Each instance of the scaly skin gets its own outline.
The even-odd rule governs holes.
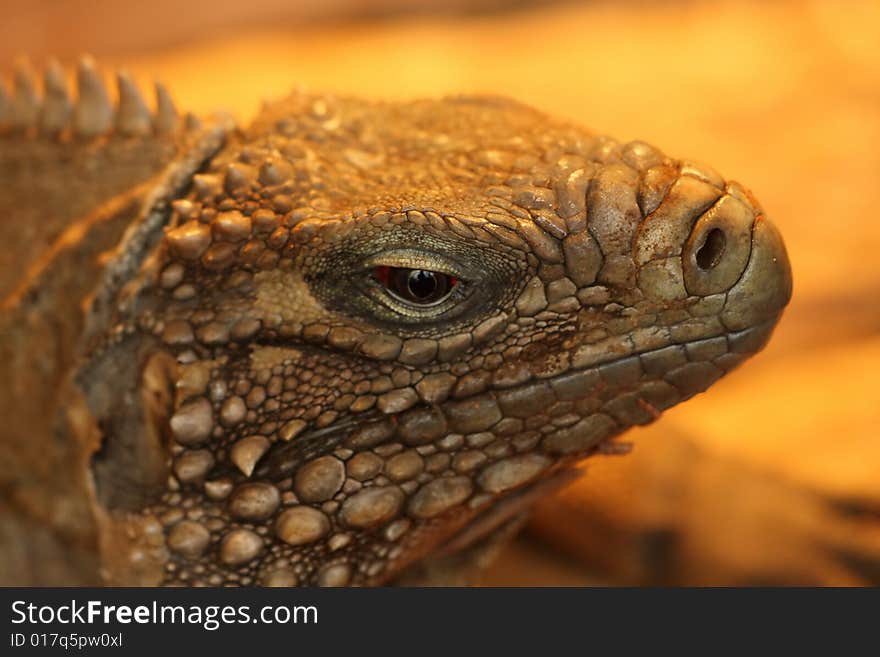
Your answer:
[[[446,580],[512,532],[532,502],[567,480],[575,465],[632,425],[650,423],[666,409],[702,391],[764,345],[791,294],[790,270],[781,237],[747,190],[699,164],[669,158],[644,142],[620,144],[507,100],[474,96],[394,104],[297,93],[266,108],[247,129],[233,130],[188,187],[161,184],[109,262],[93,296],[64,398],[66,436],[90,456],[86,469],[105,581],[115,584],[368,585]],[[452,286],[434,305],[402,300],[383,271],[429,271]]]

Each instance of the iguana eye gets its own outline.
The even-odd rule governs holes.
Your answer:
[[[419,269],[385,266],[374,267],[373,274],[374,278],[395,297],[406,302],[423,306],[437,305],[446,299],[458,283],[458,279],[450,275],[441,272]]]

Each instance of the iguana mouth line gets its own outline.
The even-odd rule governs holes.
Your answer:
[[[289,443],[279,442],[272,445],[254,472],[254,477],[276,480],[292,475],[297,469],[311,458],[332,452],[337,447],[349,436],[351,431],[365,424],[380,422],[386,419],[395,422],[399,414],[384,414],[374,409],[358,414],[350,415],[327,427],[306,429]],[[602,366],[612,366],[627,359],[656,353],[673,346],[681,347],[722,336],[739,339],[769,332],[775,324],[775,318],[740,331],[719,333],[696,339],[645,350],[578,369],[573,369],[541,380],[549,383],[575,373],[595,370]],[[491,393],[524,389],[535,382],[531,381],[524,384],[487,392]],[[583,390],[583,395],[569,400],[575,402],[590,399],[592,390]],[[218,474],[228,474],[234,471],[230,466]],[[396,439],[393,435],[384,442],[392,442]],[[259,341],[260,346],[268,346],[264,341]],[[466,397],[453,401],[467,401]]]

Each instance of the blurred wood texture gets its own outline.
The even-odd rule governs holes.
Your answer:
[[[469,92],[505,94],[622,139],[642,138],[677,156],[699,158],[752,188],[784,235],[794,267],[795,299],[766,351],[705,394],[666,414],[658,424],[626,434],[636,447],[629,457],[600,457],[586,462],[587,476],[540,506],[528,534],[509,548],[486,577],[487,584],[880,584],[880,223],[875,216],[880,183],[880,2],[807,2],[646,2],[566,4],[475,14],[386,16],[383,20],[335,22],[327,11],[320,23],[304,22],[309,12],[275,22],[281,2],[249,2],[247,13],[225,1],[211,9],[201,2],[182,15],[168,11],[168,3],[99,20],[57,9],[65,3],[35,3],[3,27],[5,50],[29,48],[37,60],[54,50],[70,60],[74,52],[90,50],[109,67],[125,67],[145,84],[154,76],[167,82],[182,107],[200,113],[224,107],[245,120],[257,111],[261,99],[278,96],[294,85],[379,98],[403,98]],[[426,3],[379,3],[383,14],[404,4],[430,9]],[[73,16],[92,27],[69,29]]]

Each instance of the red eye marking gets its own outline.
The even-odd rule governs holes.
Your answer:
[[[388,288],[392,268],[388,266],[379,266],[374,269],[374,276],[384,287]]]

